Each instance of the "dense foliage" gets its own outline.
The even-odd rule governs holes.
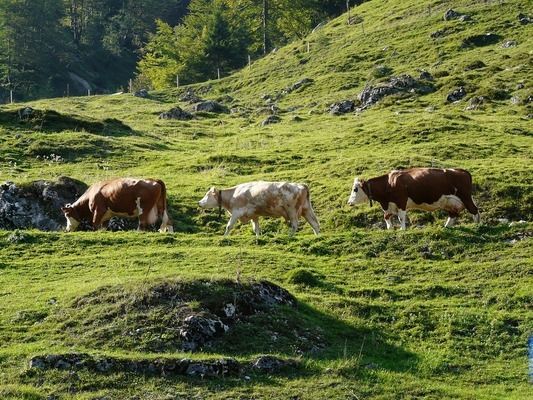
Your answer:
[[[345,1],[292,0],[118,0],[3,0],[0,5],[0,103],[8,100],[10,91],[14,92],[15,100],[71,94],[110,92],[127,86],[128,80],[134,76],[139,60],[144,53],[139,68],[153,87],[167,86],[177,73],[183,73],[184,82],[192,82],[213,77],[219,68],[225,73],[244,64],[249,53],[255,56],[263,53],[263,43],[268,50],[295,37],[301,37],[327,16],[337,14],[346,6]]]

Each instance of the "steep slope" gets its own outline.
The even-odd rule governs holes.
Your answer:
[[[531,47],[532,25],[522,23],[517,14],[530,12],[526,1],[372,1],[351,10],[352,25],[343,14],[303,40],[284,47],[228,78],[150,94],[147,99],[124,95],[48,100],[0,108],[0,179],[21,183],[67,175],[87,183],[112,176],[153,176],[166,181],[177,235],[99,232],[59,233],[24,231],[0,233],[0,397],[5,398],[202,398],[442,398],[525,399],[528,393],[526,344],[533,321],[531,222],[510,225],[501,219],[532,221]],[[198,354],[182,353],[171,343],[176,334],[172,313],[179,301],[146,303],[160,308],[130,309],[163,281],[210,281],[216,298],[220,280],[270,279],[288,289],[299,301],[297,310],[283,309],[250,320]],[[467,168],[473,173],[476,197],[486,224],[477,227],[465,216],[457,228],[443,230],[444,214],[410,213],[410,231],[383,231],[382,214],[377,208],[345,206],[354,174],[366,177],[413,165]],[[195,205],[211,185],[226,186],[255,179],[304,181],[310,185],[312,200],[324,233],[316,239],[306,224],[294,239],[280,221],[264,221],[264,236],[256,241],[249,226],[240,226],[229,239],[222,239],[223,223],[214,212],[199,211]],[[236,357],[243,365],[263,351],[299,360],[299,366],[272,376],[247,371],[241,376],[199,379],[119,371],[107,372],[29,369],[28,361],[36,355],[80,352],[135,362],[162,359]],[[232,113],[197,112],[195,120],[159,120],[157,115],[177,105],[192,112],[191,95],[222,102]],[[389,94],[368,107],[358,101],[359,94],[370,87]],[[14,111],[25,107],[56,112],[22,120]],[[330,104],[343,101],[352,111],[337,116],[329,113]],[[444,21],[443,15],[450,8],[471,18]],[[447,101],[448,95],[462,86],[467,95],[458,101]],[[260,126],[273,112],[281,122]],[[138,327],[143,342],[136,344],[134,330]]]

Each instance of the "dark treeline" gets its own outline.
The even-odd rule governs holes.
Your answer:
[[[12,89],[17,100],[72,94],[111,92],[126,87],[129,79],[135,77],[137,84],[157,88],[168,86],[175,82],[176,73],[184,83],[213,78],[219,68],[225,73],[245,65],[249,54],[255,58],[295,38],[303,37],[319,23],[332,16],[337,15],[346,9],[346,0],[0,0],[0,102],[6,102]],[[352,0],[350,6],[360,2]]]

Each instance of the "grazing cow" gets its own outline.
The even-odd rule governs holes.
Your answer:
[[[220,213],[223,207],[230,213],[231,217],[226,227],[225,235],[229,234],[237,219],[244,223],[251,222],[253,230],[256,236],[260,236],[259,216],[268,217],[283,217],[285,221],[290,223],[292,235],[298,230],[298,220],[302,215],[310,224],[315,234],[318,235],[320,228],[319,223],[314,213],[310,200],[309,188],[305,184],[281,182],[266,182],[261,181],[241,184],[228,189],[217,189],[212,187],[199,202],[199,206],[203,208],[218,208]]]
[[[388,229],[392,228],[391,216],[397,215],[402,229],[406,229],[406,212],[410,209],[416,209],[428,211],[443,210],[448,212],[449,217],[444,227],[453,226],[460,212],[466,208],[473,216],[475,222],[480,223],[480,215],[472,197],[472,177],[468,171],[462,169],[412,168],[404,170],[393,170],[388,174],[366,180],[355,179],[348,204],[353,205],[369,201],[371,206],[373,201],[380,203]]]
[[[106,222],[114,216],[130,218],[139,217],[139,230],[144,230],[151,224],[156,223],[158,219],[163,220],[159,232],[174,232],[167,211],[166,186],[161,180],[124,178],[99,182],[92,185],[75,203],[64,206],[62,210],[67,220],[67,232],[76,230],[82,220],[90,220],[95,230],[101,228],[102,224]]]

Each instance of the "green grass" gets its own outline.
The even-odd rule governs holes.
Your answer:
[[[531,93],[531,25],[520,25],[515,15],[527,11],[528,2],[402,1],[373,0],[351,11],[363,18],[364,24],[346,25],[344,15],[309,36],[311,52],[307,53],[305,40],[290,44],[230,77],[193,86],[212,88],[204,97],[221,100],[240,111],[230,115],[204,115],[187,122],[157,120],[158,114],[176,105],[181,88],[152,93],[149,100],[126,95],[44,100],[23,105],[3,106],[0,112],[0,179],[21,183],[65,175],[91,183],[103,178],[123,176],[158,177],[166,182],[177,235],[95,232],[68,234],[25,231],[20,242],[8,240],[13,232],[0,232],[0,398],[45,399],[52,394],[62,398],[94,399],[103,396],[115,399],[228,398],[403,398],[528,399],[526,340],[533,330],[532,173],[533,143],[530,118],[532,106],[524,101]],[[90,331],[61,330],[61,317],[70,311],[74,300],[107,286],[139,291],[162,280],[235,279],[239,272],[242,279],[269,279],[288,289],[301,303],[291,321],[319,331],[326,347],[302,354],[288,342],[278,346],[267,340],[261,328],[275,329],[267,319],[237,329],[228,340],[193,357],[234,356],[243,361],[264,352],[302,359],[300,368],[277,375],[215,379],[159,378],[117,373],[109,374],[28,371],[28,359],[37,354],[77,351],[131,358],[192,357],[177,351],[157,352],[122,344],[117,336],[102,341]],[[381,230],[382,215],[378,208],[345,206],[354,175],[371,177],[402,166],[464,167],[473,173],[476,198],[486,225],[475,226],[465,214],[458,228],[443,229],[445,214],[410,212],[411,228],[406,232]],[[223,225],[214,212],[198,210],[196,203],[212,185],[224,187],[255,179],[300,181],[311,185],[311,198],[324,233],[317,239],[306,224],[294,239],[281,221],[262,221],[264,236],[256,240],[249,226],[239,226],[230,238],[222,239]],[[422,96],[389,97],[362,113],[333,117],[324,111],[331,102],[355,98],[364,87],[388,79],[375,66],[386,66],[387,73],[417,76],[422,68],[434,75],[436,92]],[[315,82],[280,99],[282,123],[261,128],[260,123],[267,115],[263,94],[273,95],[306,76]],[[20,123],[4,115],[28,105],[38,110],[52,110],[75,120],[75,128],[61,120],[47,125]],[[518,46],[506,49],[499,44],[462,49],[464,38],[489,32],[517,41]],[[446,94],[463,84],[469,97],[483,95],[488,101],[480,111],[464,111],[467,101],[447,105]],[[473,22],[443,21],[442,16],[448,7],[472,15]],[[511,227],[497,222],[500,217],[531,222]],[[110,118],[123,122],[112,129],[100,129]],[[429,33],[446,28],[446,36],[433,40]],[[53,154],[63,157],[58,160],[42,159]],[[476,68],[465,68],[480,60]]]

